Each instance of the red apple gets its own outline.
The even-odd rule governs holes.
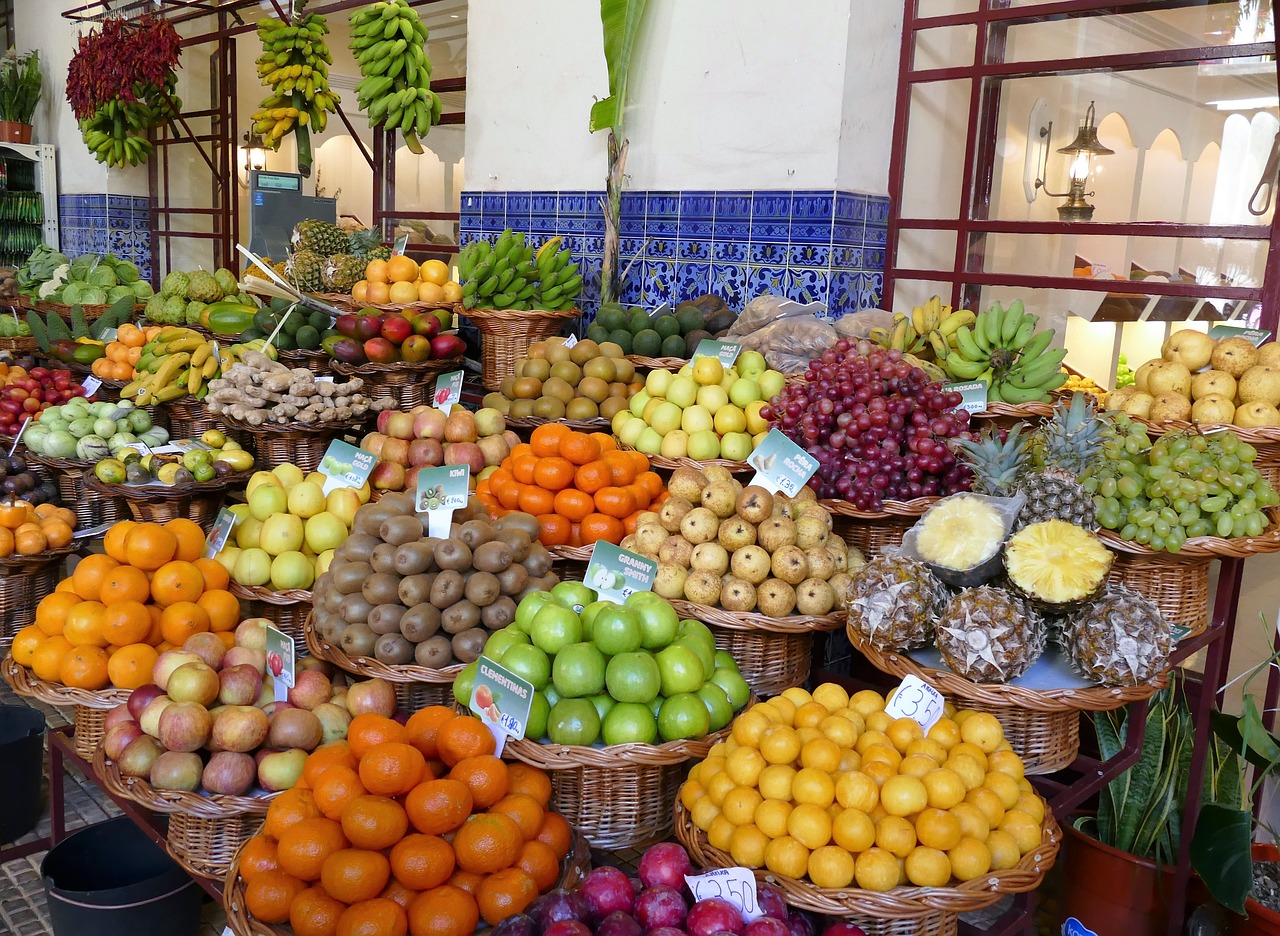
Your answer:
[[[413,328],[409,321],[400,315],[391,315],[383,322],[380,333],[382,337],[394,344],[400,344],[413,334]]]
[[[386,461],[380,461],[374,467],[369,477],[370,486],[374,489],[399,491],[404,489],[405,477],[405,467],[397,463]]]
[[[376,424],[376,428],[377,432],[389,435],[391,434],[388,428],[389,421],[394,411],[392,410],[384,410],[378,413]]]
[[[396,361],[399,357],[399,347],[382,337],[375,337],[365,341],[363,348],[365,354],[370,361],[376,363],[390,363]]]
[[[405,412],[393,411],[388,421],[385,429],[379,430],[398,440],[410,440],[414,438],[413,426],[414,420],[412,416]]]
[[[352,684],[347,691],[346,706],[353,716],[370,712],[390,717],[395,711],[397,702],[394,688],[390,683],[380,679],[375,678]]]
[[[403,467],[409,465],[408,450],[408,442],[401,438],[388,438],[384,443],[380,458],[384,461],[393,462]]]
[[[438,440],[431,438],[414,438],[409,445],[409,465],[414,466],[440,466],[443,462],[443,448]]]
[[[447,444],[444,448],[444,464],[451,465],[468,465],[472,474],[477,474],[486,467],[483,450],[475,443],[462,442]]]
[[[420,335],[414,334],[406,338],[401,347],[401,355],[406,362],[419,362],[431,359],[431,346],[430,339]]]
[[[414,433],[416,437],[435,439],[443,442],[445,438],[445,429],[447,421],[446,413],[433,407],[428,407],[423,411],[415,414],[414,425]]]
[[[366,434],[361,441],[359,447],[373,455],[380,457],[388,436],[380,431]],[[385,411],[379,416],[386,415],[387,411]]]

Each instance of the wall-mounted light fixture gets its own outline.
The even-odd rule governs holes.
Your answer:
[[[1085,199],[1095,193],[1085,191],[1093,157],[1113,155],[1114,151],[1100,143],[1094,123],[1095,113],[1094,102],[1091,101],[1074,140],[1066,146],[1059,148],[1057,152],[1072,157],[1069,169],[1070,187],[1066,193],[1054,193],[1047,188],[1044,178],[1047,173],[1048,154],[1051,147],[1052,121],[1038,130],[1042,142],[1040,170],[1034,184],[1036,189],[1043,189],[1050,197],[1068,199],[1058,209],[1061,222],[1090,221],[1095,208]]]
[[[262,170],[265,166],[266,151],[263,139],[260,135],[252,131],[246,131],[244,138],[245,162],[244,168],[246,172]]]

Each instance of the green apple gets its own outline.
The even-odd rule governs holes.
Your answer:
[[[639,650],[643,644],[643,634],[639,617],[634,609],[610,603],[610,606],[599,611],[595,616],[591,631],[591,640],[603,654],[610,656]]]
[[[744,378],[757,379],[767,368],[767,362],[763,355],[757,351],[747,350],[740,353],[734,365],[740,376]]]
[[[586,746],[592,744],[598,739],[600,730],[600,719],[595,706],[585,698],[562,698],[551,706],[547,721],[547,735],[552,742],[557,744]]]
[[[665,696],[657,695],[647,704],[652,714],[656,719],[660,711],[662,706],[665,701]]]
[[[596,601],[598,596],[594,591],[581,582],[573,581],[565,581],[559,583],[550,590],[550,594],[557,604],[580,614],[586,606]]]
[[[712,682],[707,682],[696,691],[696,695],[700,698],[706,707],[710,718],[710,731],[717,731],[729,724],[733,717],[734,709],[725,691],[719,686]]]
[[[545,605],[554,601],[549,592],[537,591],[525,596],[518,605],[514,621],[510,626],[529,634],[532,620],[538,611]]]
[[[664,435],[662,441],[659,454],[667,458],[687,457],[688,439],[688,433],[682,429],[674,429]]]
[[[602,738],[606,745],[630,743],[640,743],[649,744],[656,740],[658,731],[656,718],[646,704],[617,702],[609,711],[603,719],[601,728]]]
[[[308,518],[304,526],[304,538],[307,545],[318,554],[326,550],[337,549],[348,537],[348,527],[338,516],[325,510]],[[299,485],[293,489],[297,490],[307,485]]]
[[[745,461],[754,449],[754,442],[753,437],[742,432],[729,432],[722,437],[720,445],[721,457],[736,461]]]
[[[682,415],[681,428],[691,435],[696,432],[711,430],[714,425],[712,412],[698,403],[683,410]]]
[[[657,455],[661,452],[662,438],[661,434],[651,427],[648,426],[643,429],[633,447],[649,456]]]
[[[707,667],[708,673],[715,665],[720,665],[718,661],[713,632],[703,623],[694,619],[684,619],[679,622],[677,636],[682,638],[691,637],[699,641],[705,646],[710,657],[710,663]]]
[[[727,402],[715,410],[714,421],[715,429],[722,437],[729,433],[743,433],[746,428],[746,417],[742,409],[731,403]]]
[[[682,408],[695,404],[698,386],[690,376],[680,375],[672,380],[667,390],[666,399]],[[632,412],[636,411],[633,401]]]
[[[284,488],[264,483],[258,486],[248,497],[248,503],[251,516],[260,521],[264,521],[273,514],[282,513],[287,510],[288,496]]]
[[[272,556],[278,556],[289,551],[301,551],[304,539],[304,525],[301,518],[287,513],[278,513],[268,517],[263,523],[259,538],[259,546]]]
[[[785,384],[786,376],[775,370],[770,369],[763,372],[758,379],[762,398],[767,400],[780,393]]]
[[[694,693],[704,682],[705,671],[698,655],[691,647],[678,643],[674,643],[659,651],[656,656],[661,678],[661,692],[665,697],[680,693]]]
[[[581,624],[577,615],[573,610],[560,606],[553,601],[546,604],[535,614],[529,628],[529,633],[534,646],[552,657],[570,645],[580,642],[582,634]]]
[[[553,707],[560,699],[559,693],[555,690],[554,686],[550,684],[548,676],[548,684],[540,690],[546,699],[549,705]]]
[[[644,389],[652,396],[665,398],[670,384],[674,377],[670,371],[656,369],[651,371],[646,379]]]
[[[623,428],[630,421],[637,418],[629,410],[624,408],[618,411],[611,420],[610,427],[613,434],[620,436]]]
[[[269,471],[258,470],[252,475],[247,483],[245,492],[246,498],[251,497],[252,495],[259,486],[266,485],[284,488],[278,476]]]
[[[546,687],[551,676],[551,663],[546,653],[531,644],[514,643],[507,647],[502,656],[501,666],[531,683],[535,688],[540,690]]]
[[[235,528],[235,545],[242,549],[254,548],[259,546],[263,523],[254,517],[250,516],[239,521]]]
[[[606,693],[603,692],[590,696],[588,700],[593,704],[603,724],[603,722],[609,712],[616,704],[614,699]]]
[[[697,404],[704,407],[713,414],[728,404],[729,400],[726,390],[718,385],[702,386],[697,393]]]
[[[678,616],[669,603],[664,599],[650,592],[637,592],[627,598],[625,606],[634,610],[640,622],[642,634],[642,645],[644,649],[657,650],[667,646],[675,639],[678,629]]]
[[[314,579],[314,562],[299,551],[285,551],[276,556],[271,565],[270,580],[273,589],[279,591],[290,589],[309,589]]]
[[[690,433],[688,448],[688,456],[699,461],[705,461],[721,457],[721,439],[712,428]]]
[[[613,601],[596,600],[584,606],[580,614],[583,631],[583,640],[592,640],[594,621],[601,612],[608,609],[618,607]]]
[[[465,666],[454,679],[453,688],[454,699],[460,706],[467,707],[470,703],[470,699],[479,665],[479,661],[473,661]]]
[[[272,557],[264,550],[257,547],[242,549],[237,557],[232,575],[233,580],[243,586],[259,586],[265,584],[270,580],[271,574]]]
[[[681,424],[682,412],[680,408],[670,401],[663,400],[654,410],[648,421],[657,432],[663,435],[680,428]]]
[[[529,645],[530,640],[527,634],[513,628],[504,628],[491,634],[485,644],[482,654],[497,663],[502,664],[503,655],[507,650],[516,645]]]
[[[619,653],[609,660],[606,669],[606,684],[609,694],[619,702],[641,703],[646,704],[659,694],[661,686],[661,674],[657,663],[652,654],[644,651]]]
[[[641,390],[632,396],[628,407],[630,411],[634,416],[639,417],[643,414],[645,407],[653,397],[646,390]]]
[[[667,698],[662,705],[657,716],[659,734],[663,741],[697,738],[705,736],[710,731],[710,716],[707,708],[702,699],[690,691],[676,694]]]
[[[675,647],[686,647],[692,650],[698,658],[704,676],[714,670],[714,648],[708,648],[698,636],[678,636],[671,646]]]
[[[766,404],[765,401],[758,399],[747,404],[744,410],[746,418],[747,430],[753,437],[762,433],[767,433],[770,427],[770,423],[761,416],[761,411]]]
[[[326,509],[326,498],[320,486],[308,481],[302,481],[288,489],[287,495],[287,504],[289,512],[305,520],[320,513]]]
[[[728,396],[730,401],[737,406],[745,409],[749,404],[760,400],[760,388],[758,382],[749,378],[738,378],[730,388]]]
[[[548,717],[550,710],[550,704],[543,693],[535,690],[532,700],[529,714],[526,724],[525,737],[532,740],[539,740],[545,737]]]
[[[738,374],[732,367],[725,370],[719,385],[719,387],[727,393],[734,383],[738,378]]]
[[[694,381],[701,386],[718,385],[723,378],[725,369],[718,357],[710,356],[702,356],[692,362],[693,367],[692,374]]]
[[[643,419],[636,417],[631,417],[621,428],[617,433],[619,440],[624,444],[632,447],[636,447],[641,435],[649,428]]]
[[[716,650],[714,654],[714,665],[716,669],[726,668],[734,672],[738,672],[739,668],[735,660],[730,652],[726,650]]]
[[[337,517],[350,529],[354,521],[355,513],[361,505],[359,494],[351,488],[341,487],[332,490],[325,498],[325,510]]]
[[[709,682],[713,683],[723,689],[735,711],[744,706],[750,697],[751,691],[749,686],[737,670],[726,667],[719,667],[710,674]]]

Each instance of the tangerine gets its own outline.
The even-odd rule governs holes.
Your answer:
[[[488,876],[479,886],[476,896],[477,905],[484,920],[492,926],[509,917],[521,913],[538,897],[539,889],[532,876],[518,868],[507,868]]]
[[[455,717],[456,713],[451,708],[441,705],[434,705],[419,710],[410,717],[405,725],[406,742],[416,748],[428,759],[434,759],[438,756],[437,745],[437,733],[441,725]]]
[[[424,891],[442,885],[453,875],[456,861],[453,849],[444,839],[434,835],[408,834],[392,847],[389,857],[394,878],[410,890]]]
[[[151,594],[149,581],[145,572],[128,565],[121,565],[110,570],[103,579],[100,589],[100,600],[107,606],[122,602],[133,602],[146,604]]]
[[[560,814],[548,811],[544,815],[542,824],[535,839],[551,846],[558,859],[563,859],[569,852],[572,846],[573,834],[568,822]]]
[[[328,857],[324,862],[321,873],[321,882],[326,892],[345,903],[354,904],[377,897],[385,888],[390,878],[390,865],[388,859],[379,852],[353,848],[338,851]]]
[[[201,606],[191,601],[178,601],[164,608],[161,619],[161,630],[164,640],[176,646],[182,646],[188,638],[194,634],[208,631],[210,627],[209,616]]]
[[[419,783],[427,769],[425,758],[417,748],[402,742],[384,742],[369,748],[360,758],[359,772],[360,780],[370,793],[392,796],[407,794]]]
[[[265,871],[279,868],[277,844],[274,838],[260,834],[251,838],[242,849],[240,857],[240,875],[247,883],[259,874]]]
[[[230,576],[228,570],[216,559],[200,557],[192,561],[200,571],[204,580],[204,587],[206,591],[227,589],[230,583]]]
[[[280,793],[271,802],[268,808],[263,828],[266,833],[278,841],[285,831],[294,824],[305,819],[319,817],[320,812],[311,791],[295,787]]]
[[[197,602],[204,590],[204,577],[198,568],[189,561],[174,560],[164,564],[153,573],[151,580],[151,592],[154,602],[164,607],[180,602]]]
[[[406,936],[408,929],[408,920],[406,912],[399,904],[388,898],[379,897],[353,905],[343,911],[337,923],[336,936]]]
[[[535,840],[528,840],[523,844],[515,865],[532,877],[540,891],[548,889],[556,883],[560,875],[559,862],[552,847],[543,842]]]
[[[284,923],[289,919],[291,907],[295,899],[307,888],[303,882],[279,869],[271,869],[259,874],[246,884],[245,893],[245,905],[249,912],[258,920],[264,923]]]
[[[546,423],[536,428],[531,435],[529,443],[533,454],[539,457],[554,457],[560,455],[560,444],[573,432],[568,427],[557,423]]]
[[[402,884],[393,876],[381,896],[393,900],[407,912],[409,906],[418,893]]]
[[[552,792],[551,780],[544,770],[517,762],[509,764],[507,768],[509,793],[524,793],[534,798],[543,809],[547,808]]]
[[[311,882],[318,880],[324,861],[332,854],[349,846],[340,824],[328,818],[317,817],[301,820],[288,828],[278,841],[277,850],[278,861],[281,869],[301,880]]]
[[[109,682],[117,688],[132,690],[150,682],[159,653],[148,644],[139,642],[120,647],[110,655],[107,663]]]
[[[447,884],[462,890],[474,897],[485,876],[458,869],[449,879]],[[1016,852],[1016,845],[1013,850]]]
[[[329,819],[340,820],[344,809],[351,801],[367,792],[355,771],[348,767],[340,765],[333,765],[312,781],[312,792],[318,807],[323,815]]]
[[[356,758],[361,758],[373,747],[378,744],[405,741],[405,727],[392,719],[375,713],[363,713],[352,719],[348,727],[347,739],[352,752]]]
[[[342,829],[351,844],[359,848],[375,850],[391,847],[405,835],[409,824],[405,809],[397,801],[386,796],[363,794],[355,797],[343,808],[341,815]]]
[[[493,814],[477,814],[469,818],[455,834],[453,845],[458,865],[465,870],[483,874],[495,872],[511,866],[517,859],[523,842],[519,828],[514,821],[505,815]]]
[[[490,813],[506,815],[513,820],[520,829],[522,837],[527,841],[535,839],[543,819],[544,809],[534,798],[526,794],[516,793],[509,793],[489,808]]]
[[[130,644],[145,642],[151,630],[151,615],[144,603],[133,600],[129,600],[107,605],[101,617],[100,624],[102,635],[108,644],[120,647]]]
[[[145,571],[155,571],[174,558],[178,547],[177,535],[160,524],[150,523],[138,523],[130,530],[125,538],[125,548],[128,564]]]
[[[74,688],[93,690],[106,688],[110,682],[108,668],[109,659],[105,650],[95,646],[76,646],[62,658],[59,669],[60,680],[64,685]]]
[[[410,906],[408,915],[410,931],[414,936],[469,936],[474,933],[479,921],[479,912],[475,899],[466,891],[451,885],[444,885],[418,895]]]
[[[346,908],[346,905],[327,894],[321,887],[313,886],[300,893],[294,900],[290,908],[289,922],[295,936],[335,936],[339,919]]]
[[[494,755],[490,754],[466,758],[454,765],[448,776],[464,783],[469,787],[475,806],[486,809],[494,805],[505,796],[508,790],[507,765]]]
[[[206,541],[203,529],[195,522],[184,517],[177,517],[164,523],[163,527],[174,535],[177,540],[177,547],[174,558],[179,561],[192,562],[202,557],[205,547]]]
[[[446,778],[425,781],[414,788],[408,795],[405,802],[405,809],[415,829],[424,834],[441,835],[452,832],[461,826],[472,813],[474,805],[470,788],[459,780]]]
[[[437,747],[440,760],[449,767],[453,767],[466,758],[493,754],[496,749],[495,737],[479,720],[471,716],[459,715],[439,727],[437,735]],[[547,428],[545,424],[537,428]]]

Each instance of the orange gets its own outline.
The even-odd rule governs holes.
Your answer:
[[[581,521],[581,536],[583,545],[589,545],[601,540],[613,543],[619,543],[625,535],[625,525],[619,518],[601,513],[591,513]]]
[[[277,844],[273,838],[265,835],[256,835],[245,844],[240,854],[240,875],[247,883],[262,872],[279,868]]]
[[[418,892],[409,888],[402,884],[393,876],[386,888],[380,896],[392,900],[407,912],[412,900],[417,896]]]
[[[574,485],[577,489],[589,494],[593,494],[612,483],[612,472],[608,464],[602,460],[594,460],[578,467],[575,472]]]
[[[121,647],[110,655],[108,662],[108,675],[111,685],[121,689],[133,690],[150,682],[158,656],[157,651],[148,644],[138,642]]]
[[[455,713],[451,708],[441,705],[433,705],[415,712],[408,720],[405,726],[405,741],[417,749],[428,759],[437,758],[437,734],[440,726],[455,717]]]
[[[295,936],[335,936],[339,919],[346,909],[346,905],[327,894],[320,886],[313,886],[300,893],[294,900],[290,908],[289,922]]]
[[[310,790],[293,788],[280,793],[271,802],[268,808],[263,830],[278,841],[290,826],[305,819],[320,817],[320,811]]]
[[[35,651],[48,635],[36,625],[32,624],[21,629],[14,635],[10,648],[10,654],[19,665],[30,668]]]
[[[566,488],[557,492],[554,499],[554,512],[574,522],[580,522],[594,510],[594,502],[590,495],[572,488]]]
[[[162,627],[163,617],[163,609],[153,604],[147,604],[147,608],[151,618],[151,629],[146,642],[158,648],[165,643],[164,649],[171,649],[172,645],[163,639]]]
[[[442,835],[456,830],[471,815],[474,806],[470,788],[459,780],[446,778],[426,781],[415,787],[408,795],[405,802],[405,809],[415,829],[422,833],[430,835]]]
[[[551,513],[554,508],[554,492],[535,485],[527,485],[520,489],[517,501],[517,505],[521,511],[537,516]]]
[[[151,630],[151,616],[145,605],[137,601],[130,600],[108,605],[103,612],[100,620],[101,632],[108,644],[116,646],[145,642]]]
[[[495,925],[508,917],[521,913],[538,897],[539,889],[532,876],[518,868],[507,868],[491,875],[481,882],[476,897],[478,907],[484,920],[491,925]]]
[[[446,884],[464,891],[474,897],[478,890],[480,884],[486,876],[457,869]]]
[[[81,559],[77,564],[71,578],[75,592],[85,601],[100,601],[101,587],[108,573],[120,564],[108,555],[92,554]]]
[[[576,432],[572,432],[563,439],[560,448],[560,455],[576,466],[584,465],[598,459],[601,453],[601,447],[599,441],[587,434]]]
[[[31,662],[31,669],[37,677],[48,682],[59,682],[62,659],[73,649],[69,641],[61,635],[47,637],[33,652]]]
[[[378,744],[392,742],[403,742],[405,738],[405,727],[392,719],[373,713],[364,713],[355,717],[349,724],[347,739],[352,752],[357,758],[361,758],[373,747]]]
[[[510,793],[489,807],[489,813],[506,815],[514,821],[520,829],[523,838],[527,841],[535,839],[543,819],[544,809],[533,797],[519,793]]]
[[[339,823],[330,819],[317,817],[302,820],[289,827],[279,839],[277,850],[279,864],[282,870],[304,881],[313,882],[319,879],[323,863],[329,856],[348,846],[348,842]]]
[[[151,579],[151,593],[155,603],[165,607],[180,602],[196,602],[204,592],[204,577],[198,568],[190,562],[181,560],[174,560],[164,564],[155,571]]]
[[[557,514],[551,513],[541,513],[535,515],[540,523],[541,529],[539,540],[546,547],[571,544],[572,536],[572,525],[568,519]],[[535,488],[529,488],[525,490],[540,490]]]
[[[533,483],[535,470],[541,459],[531,453],[522,453],[521,455],[513,457],[511,461],[511,474],[515,481],[525,485]]]
[[[282,923],[288,921],[292,902],[307,888],[303,882],[281,870],[276,869],[262,872],[246,883],[245,902],[247,910],[258,920],[264,923]]]
[[[122,520],[114,524],[106,534],[104,538],[104,548],[106,555],[120,563],[127,562],[127,554],[125,550],[125,540],[129,532],[138,524],[133,520]]]
[[[202,607],[192,601],[179,601],[164,608],[161,620],[161,629],[164,639],[175,646],[182,646],[190,635],[210,630],[209,616]]]
[[[462,889],[448,884],[422,893],[414,899],[408,912],[410,931],[414,936],[471,936],[475,931],[479,921],[479,911],[473,897]]]
[[[477,814],[469,818],[455,834],[453,845],[458,865],[465,870],[483,874],[492,873],[511,866],[517,859],[523,843],[519,827],[508,816],[495,814]]]
[[[237,598],[231,592],[220,589],[206,590],[197,600],[198,606],[204,610],[210,621],[210,630],[220,634],[233,632],[240,621],[240,606]]]
[[[355,797],[343,808],[341,815],[342,829],[350,843],[358,848],[376,850],[391,847],[405,835],[409,824],[404,807],[389,797],[364,794]]]
[[[494,737],[487,727],[473,716],[459,715],[439,727],[437,735],[437,746],[440,759],[448,766],[452,767],[464,759],[494,753],[496,749]],[[353,726],[358,719],[352,721]]]
[[[490,754],[466,758],[458,762],[449,773],[449,777],[465,783],[470,789],[474,804],[481,808],[489,808],[501,800],[508,791],[507,765],[494,755]]]
[[[377,897],[385,888],[390,878],[390,867],[388,859],[379,852],[353,848],[340,850],[329,856],[324,862],[321,873],[321,882],[326,892],[349,905]]]
[[[73,578],[69,576],[58,583],[54,592],[76,594],[78,596],[74,586]]]
[[[174,558],[178,547],[178,540],[175,534],[160,524],[148,523],[139,523],[132,528],[125,538],[125,550],[129,564],[146,571],[155,571]]]
[[[360,758],[359,775],[362,782],[370,793],[394,796],[408,793],[419,783],[427,769],[424,755],[416,748],[401,742],[384,742],[368,749]]]
[[[412,258],[402,255],[394,255],[386,262],[387,276],[390,282],[412,282],[418,278],[419,270],[418,264]]]
[[[623,486],[609,486],[601,489],[595,493],[594,500],[597,512],[621,520],[627,517],[637,509],[635,493]]]
[[[95,646],[76,646],[62,659],[59,670],[60,680],[66,686],[89,690],[103,689],[109,685],[108,664],[108,656],[105,650]]]
[[[103,634],[103,616],[105,612],[104,606],[96,601],[83,601],[76,605],[67,616],[64,625],[63,634],[70,643],[77,646],[86,645],[104,647],[109,644]]]
[[[227,589],[230,583],[230,576],[225,567],[215,559],[201,557],[193,560],[193,563],[200,571],[204,580],[204,587],[206,591]]]
[[[389,898],[376,898],[348,907],[339,918],[335,936],[406,936],[408,928],[408,919],[405,909]]]
[[[631,483],[637,475],[637,463],[629,456],[633,453],[617,451],[604,453],[601,458],[610,469],[612,484],[616,486],[623,486]],[[639,454],[641,458],[645,459],[644,470],[648,467],[647,458],[641,453],[634,453]]]
[[[169,520],[163,524],[163,528],[174,534],[177,540],[177,547],[174,559],[190,563],[201,557],[204,551],[206,542],[203,529],[196,523],[189,519],[180,517]]]
[[[544,815],[542,824],[535,839],[550,846],[556,854],[558,860],[564,858],[569,852],[572,846],[573,834],[568,822],[560,814],[548,811]]]
[[[365,276],[365,280],[369,283],[388,283],[387,261],[376,259],[371,261],[366,265]]]
[[[575,467],[573,463],[562,457],[554,456],[540,459],[534,471],[533,483],[548,491],[558,491],[568,487],[572,484],[575,472]]]
[[[665,489],[664,483],[660,475],[650,470],[647,470],[637,476],[634,483],[643,488],[648,494],[651,502],[661,496]]]
[[[346,740],[342,739],[317,747],[308,757],[303,770],[303,777],[314,790],[318,777],[331,767],[340,766],[355,770],[358,765],[358,761]]]
[[[550,845],[536,840],[527,840],[523,845],[515,865],[531,876],[540,891],[550,888],[559,880],[560,874],[559,860]]]
[[[504,486],[498,490],[497,498],[502,508],[508,510],[515,510],[518,506],[519,496],[525,486],[518,482],[513,480],[510,484]]]
[[[424,282],[442,286],[449,281],[449,268],[443,261],[436,259],[429,259],[422,264],[419,270],[419,278]]]
[[[531,796],[543,809],[547,808],[552,792],[551,780],[544,770],[517,762],[508,764],[508,788],[510,793],[522,793]]]
[[[556,423],[547,423],[536,428],[531,435],[529,443],[533,454],[539,457],[552,457],[560,455],[560,446],[563,441],[572,431],[566,426]]]
[[[444,839],[437,836],[410,833],[394,845],[390,852],[390,862],[394,877],[407,888],[423,891],[442,885],[448,880],[455,870],[455,857],[452,847]]]
[[[33,556],[45,551],[49,545],[47,538],[38,526],[32,524],[20,529],[14,533],[15,549],[18,554],[25,556]]]
[[[63,592],[55,591],[42,599],[37,606],[34,623],[44,633],[50,636],[58,635],[63,633],[66,615],[82,600],[78,595],[72,592]]]
[[[70,543],[74,533],[70,526],[58,519],[49,519],[42,524],[42,529],[50,547],[56,549],[64,547]]]

